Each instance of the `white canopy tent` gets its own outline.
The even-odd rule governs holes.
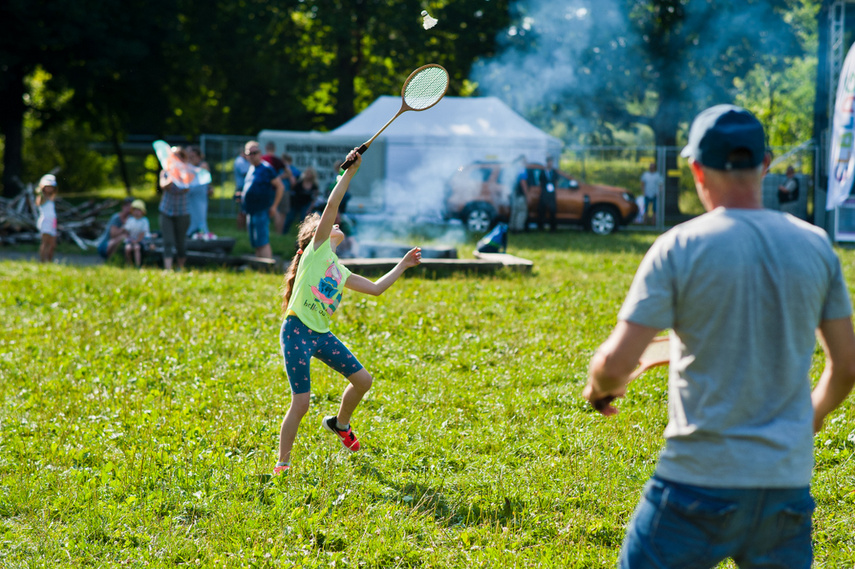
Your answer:
[[[351,187],[352,200],[348,210],[354,213],[380,211],[413,215],[436,215],[442,207],[445,185],[457,169],[474,161],[512,161],[522,155],[532,162],[544,162],[546,157],[560,155],[563,142],[537,128],[496,98],[446,97],[433,107],[421,112],[409,111],[402,114],[377,139],[365,155],[362,166]],[[333,162],[344,158],[346,151],[368,140],[400,110],[400,97],[382,96],[354,118],[329,133],[265,130],[258,134],[261,144],[276,143],[277,152],[288,152],[293,156],[295,165],[301,169],[311,165],[317,169],[323,186],[334,177]]]
[[[534,162],[543,162],[548,155],[559,156],[562,146],[561,140],[545,133],[530,123],[497,98],[446,97],[433,107],[421,112],[409,111],[402,114],[377,139],[385,141],[385,178],[383,186],[385,209],[393,211],[418,209],[418,213],[431,213],[441,207],[445,184],[458,168],[474,161],[494,160],[510,162],[521,155]],[[337,136],[348,136],[368,141],[402,106],[400,97],[382,96],[358,115],[329,134]],[[382,148],[374,149],[373,145],[366,155],[376,151],[383,152]]]

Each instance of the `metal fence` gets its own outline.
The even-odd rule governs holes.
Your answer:
[[[234,160],[243,151],[245,143],[253,137],[228,135],[202,135],[200,139],[200,146],[211,168],[213,193],[209,206],[208,215],[212,217],[227,218],[234,218],[238,210],[237,204],[233,198],[236,186],[236,182],[234,174]]]
[[[642,196],[641,175],[653,164],[664,183],[656,202],[655,223],[645,224],[640,218],[634,227],[660,230],[700,214],[704,211],[696,192],[690,169],[686,160],[679,156],[682,147],[640,146],[635,147],[587,146],[565,148],[561,158],[561,169],[588,182],[614,186],[626,189],[636,196]],[[771,147],[773,159],[772,166],[764,179],[763,192],[763,204],[765,208],[785,210],[803,219],[812,219],[814,214],[814,198],[817,185],[816,165],[819,159],[819,149],[814,143],[810,142],[792,147]],[[782,205],[778,200],[778,186],[784,182],[787,166],[792,166],[796,171],[799,182],[799,199]]]
[[[653,162],[664,183],[656,202],[656,210],[652,223],[639,217],[631,228],[659,230],[703,213],[703,207],[697,196],[687,161],[679,156],[680,147],[637,146],[632,147],[602,146],[566,147],[561,154],[560,169],[587,182],[624,188],[636,196],[642,196],[641,176]],[[797,146],[772,148],[773,164],[764,181],[763,198],[765,207],[772,209],[784,209],[803,219],[813,220],[814,213],[824,214],[824,208],[814,208],[819,147],[811,142]],[[234,160],[250,137],[225,135],[202,135],[200,144],[212,171],[214,200],[209,208],[209,215],[216,217],[234,217],[238,208],[232,198],[235,191]],[[787,166],[793,166],[798,176],[800,189],[798,201],[783,205],[778,203],[777,188],[783,182]]]

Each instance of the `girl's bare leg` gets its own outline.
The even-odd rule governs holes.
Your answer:
[[[308,410],[310,401],[310,392],[304,393],[292,394],[291,404],[281,425],[279,447],[279,462],[290,462],[291,451],[302,419]]]
[[[53,260],[56,244],[56,236],[45,234],[41,235],[41,241],[39,249],[39,258],[40,262],[50,262]]]
[[[337,416],[338,422],[342,425],[349,425],[352,414],[364,396],[370,388],[373,381],[372,376],[364,368],[359,371],[346,378],[351,383],[345,389]]]

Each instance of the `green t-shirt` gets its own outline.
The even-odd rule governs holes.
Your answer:
[[[329,238],[315,250],[313,241],[305,248],[299,264],[287,312],[296,314],[303,324],[316,332],[325,333],[330,330],[330,318],[340,303],[344,286],[351,272],[341,264],[336,254],[332,251]]]

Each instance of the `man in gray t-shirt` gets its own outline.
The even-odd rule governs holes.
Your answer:
[[[754,116],[739,107],[719,105],[701,113],[693,124],[683,156],[689,158],[698,193],[708,213],[662,234],[644,258],[618,316],[618,325],[592,359],[584,396],[606,416],[618,413],[610,399],[624,396],[629,377],[647,344],[659,330],[671,329],[671,363],[669,379],[669,421],[665,431],[666,443],[655,472],[633,517],[621,553],[621,567],[713,566],[731,556],[740,566],[811,567],[810,518],[814,506],[808,490],[813,462],[813,433],[821,427],[824,417],[845,399],[855,381],[855,339],[851,319],[852,307],[839,262],[824,231],[783,213],[762,209],[762,178],[769,161],[762,127]],[[816,388],[810,392],[809,371],[817,334],[826,352],[826,369]]]

